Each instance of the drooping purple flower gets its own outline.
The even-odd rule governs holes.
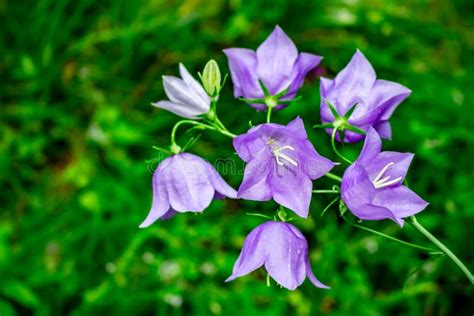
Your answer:
[[[393,82],[384,80],[376,79],[376,74],[372,66],[363,54],[358,49],[349,63],[333,80],[322,78],[320,83],[321,105],[320,111],[323,124],[335,122],[335,118],[328,105],[327,101],[331,103],[335,108],[339,116],[343,116],[356,104],[355,108],[348,120],[349,124],[365,131],[371,126],[375,128],[382,138],[391,139],[391,128],[389,120],[396,107],[411,94],[411,90],[400,84]],[[365,136],[354,132],[346,130],[345,133],[344,141],[349,142],[356,142],[362,140]],[[329,134],[333,131],[328,130]],[[339,134],[337,138],[339,141]]]
[[[254,228],[246,238],[241,252],[233,268],[233,274],[225,281],[227,282],[239,277],[250,273],[263,265],[271,277],[282,286],[290,290],[294,290],[301,285],[306,277],[317,287],[322,288],[330,288],[317,280],[312,271],[309,260],[308,251],[308,245],[306,240],[302,233],[294,226],[290,224],[282,222],[269,221]]]
[[[288,93],[281,98],[283,100],[289,100],[295,97],[297,92],[302,85],[306,74],[320,63],[322,57],[312,54],[303,52],[299,54],[295,45],[280,27],[276,26],[270,36],[257,48],[256,52],[252,50],[244,48],[230,48],[223,50],[229,61],[229,66],[234,88],[234,96],[249,99],[264,99],[264,94],[258,80],[261,80],[272,96],[288,88]],[[267,109],[264,104],[252,104],[253,107],[259,110]],[[286,105],[280,104],[274,108],[279,110]]]
[[[312,192],[312,181],[321,177],[332,169],[335,163],[319,155],[313,146],[308,140],[302,119],[298,117],[286,126],[272,123],[262,124],[252,128],[245,134],[235,137],[233,143],[236,152],[247,164],[245,168],[243,181],[238,191],[238,197],[250,200],[261,201],[266,201],[273,198],[276,202],[292,210],[302,217],[307,218]]]
[[[201,212],[206,209],[214,198],[220,198],[225,197],[236,198],[237,192],[224,181],[211,164],[199,157],[188,153],[180,153],[169,157],[162,161],[155,171],[153,177],[153,198],[151,210],[145,220],[140,226],[140,228],[146,227],[150,225],[158,219],[166,219],[171,217],[177,213],[190,212]]]
[[[403,226],[404,218],[420,212],[429,204],[408,188],[402,184],[414,155],[410,153],[388,152],[381,152],[381,138],[373,128],[369,128],[363,148],[358,159],[344,172],[341,190],[342,198],[350,211],[357,217],[363,220],[375,220],[390,219]]]
[[[169,99],[154,103],[152,105],[169,111],[184,118],[199,119],[199,115],[202,115],[208,113],[210,108],[210,98],[198,81],[194,79],[186,69],[183,64],[179,64],[179,68],[182,79],[174,76],[163,76],[163,84],[165,92]]]

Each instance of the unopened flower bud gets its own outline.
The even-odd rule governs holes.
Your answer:
[[[221,74],[218,65],[215,60],[211,59],[206,65],[201,76],[202,83],[204,88],[209,96],[213,97],[219,94],[221,87]]]

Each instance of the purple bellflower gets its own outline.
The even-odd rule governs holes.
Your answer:
[[[290,290],[294,290],[301,285],[306,277],[317,287],[322,288],[330,288],[317,280],[312,271],[309,260],[308,251],[308,245],[306,240],[302,233],[293,225],[283,222],[270,221],[260,225],[251,231],[244,241],[243,248],[233,268],[233,274],[225,281],[227,282],[239,277],[250,273],[263,265],[271,277],[282,286]]]
[[[364,131],[368,130],[370,126],[374,127],[382,138],[391,139],[391,127],[388,121],[397,106],[411,94],[411,90],[400,84],[393,82],[384,80],[376,79],[376,74],[372,66],[363,54],[358,49],[349,63],[333,80],[322,78],[320,83],[321,105],[320,111],[322,123],[325,124],[330,123],[337,124],[337,119],[330,109],[328,102],[334,107],[338,115],[342,117],[354,110],[347,119],[347,123]],[[346,129],[344,140],[346,142],[357,142],[363,139],[364,135]],[[336,139],[340,141],[338,134]],[[327,131],[331,133],[332,129]]]
[[[302,217],[307,218],[312,194],[312,181],[321,177],[332,169],[335,163],[319,155],[307,138],[303,120],[298,117],[286,126],[272,123],[261,124],[250,129],[247,133],[234,138],[233,145],[239,157],[247,163],[245,168],[243,181],[238,191],[238,197],[249,200],[262,201],[273,199],[281,205],[290,209]]]
[[[244,48],[229,48],[224,50],[229,62],[229,66],[234,88],[234,96],[249,99],[264,99],[264,93],[259,83],[260,79],[264,85],[272,96],[276,95],[288,88],[288,92],[279,99],[284,100],[289,100],[294,98],[297,92],[302,85],[306,74],[320,63],[322,57],[308,53],[303,52],[299,54],[295,45],[279,26],[276,26],[268,38],[257,48],[256,52],[252,50]],[[266,104],[251,104],[251,106],[259,110],[266,110]],[[287,105],[279,104],[274,109],[281,109]]]
[[[201,115],[208,113],[210,109],[210,98],[198,81],[193,78],[184,66],[183,64],[179,64],[179,68],[182,79],[172,76],[163,76],[163,84],[165,92],[169,99],[153,103],[152,105],[169,111],[181,117],[193,119],[199,119]]]
[[[344,172],[341,190],[342,198],[349,210],[357,217],[363,220],[375,220],[390,219],[403,226],[403,218],[416,214],[424,209],[429,204],[408,188],[402,184],[414,155],[410,153],[388,152],[381,152],[382,145],[380,137],[374,128],[369,128],[363,148],[358,159]]]
[[[206,209],[214,198],[220,198],[225,197],[236,198],[237,192],[224,181],[211,164],[199,157],[188,153],[180,153],[169,157],[162,161],[155,171],[153,177],[153,198],[151,210],[145,220],[139,227],[142,228],[149,226],[158,219],[166,219],[171,217],[177,213],[190,212],[201,212]]]

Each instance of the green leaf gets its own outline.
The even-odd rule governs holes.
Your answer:
[[[26,284],[14,279],[11,279],[1,283],[3,283],[0,290],[0,293],[4,296],[12,300],[25,307],[32,308],[37,307],[40,303],[39,299],[31,288]]]

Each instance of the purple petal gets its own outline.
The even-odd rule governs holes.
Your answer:
[[[401,226],[404,222],[398,218],[388,209],[384,207],[371,204],[377,192],[364,170],[359,166],[353,165],[348,168],[344,174],[341,190],[341,194],[344,202],[350,211],[357,217],[364,220],[380,220],[388,218],[396,222]]]
[[[381,138],[387,139],[391,140],[392,134],[391,126],[389,122],[387,121],[382,121],[375,125],[374,127]]]
[[[273,222],[272,231],[264,231],[265,235],[269,237],[264,239],[269,243],[265,246],[269,251],[269,255],[265,262],[265,268],[274,280],[284,287],[290,290],[296,289],[304,280],[306,276],[305,257],[307,254],[307,243],[304,237],[295,227],[290,224],[278,222]],[[298,233],[294,234],[296,230]]]
[[[259,98],[263,97],[263,92],[259,84],[256,76],[257,58],[255,52],[249,49],[239,48],[230,48],[224,50],[229,62],[229,67],[234,87],[234,97]]]
[[[260,201],[266,201],[271,199],[272,195],[271,187],[268,183],[268,176],[272,171],[273,166],[270,157],[263,152],[260,155],[250,161],[246,166],[244,172],[244,179],[238,190],[238,197],[249,200]]]
[[[382,147],[382,143],[380,137],[376,131],[371,126],[366,135],[364,145],[359,156],[357,160],[359,162],[363,165],[367,165],[371,163],[371,162],[380,152]]]
[[[394,188],[388,188],[384,190],[379,190],[375,197],[373,204],[380,205],[391,210],[396,216],[402,218],[406,217],[411,216],[420,212],[426,208],[429,203],[425,201],[410,189],[402,185]]]
[[[173,217],[179,213],[175,211],[171,208],[164,214],[164,215],[160,217],[160,220],[167,220]]]
[[[174,103],[183,104],[193,108],[197,111],[199,111],[202,113],[207,113],[209,109],[210,104],[205,102],[195,95],[194,91],[188,87],[188,85],[182,80],[176,77],[170,76],[163,76],[163,83],[164,89],[169,99]]]
[[[230,186],[225,181],[214,168],[211,164],[208,163],[208,177],[210,182],[216,191],[216,195],[218,193],[224,196],[226,196],[230,198],[237,198],[237,191]]]
[[[355,215],[361,219],[366,220],[374,220],[391,219],[402,227],[404,222],[402,219],[395,215],[392,211],[385,207],[380,206],[371,204],[367,204],[358,208],[355,213],[353,210],[354,215]]]
[[[314,275],[310,264],[309,257],[310,256],[306,255],[305,265],[306,269],[306,274],[308,278],[315,286],[319,288],[330,289],[330,287],[324,284],[317,279]]]
[[[279,204],[290,209],[291,210],[301,217],[306,218],[308,215],[312,192],[312,182],[308,176],[302,173],[299,169],[286,166],[275,165],[276,169],[269,180],[273,195],[273,199]]]
[[[290,87],[288,94],[296,94],[297,90],[302,86],[305,78],[308,72],[316,67],[321,61],[323,57],[308,53],[301,52],[295,62],[294,71],[296,71],[296,75]]]
[[[165,183],[163,178],[160,173],[160,168],[158,167],[154,173],[152,182],[153,192],[152,206],[150,211],[145,220],[141,223],[139,227],[142,228],[148,227],[161,217],[164,217],[170,209],[170,205],[168,201],[168,196],[165,187]]]
[[[407,153],[391,152],[387,151],[381,153],[371,160],[365,167],[370,179],[373,181],[376,176],[389,164],[392,164],[383,174],[380,178],[390,177],[390,181],[400,177],[401,179],[396,183],[399,184],[404,180],[409,167],[414,156],[415,155],[411,153]]]
[[[347,168],[343,176],[341,188],[341,195],[343,200],[349,209],[354,213],[354,209],[356,212],[362,206],[371,203],[376,193],[374,186],[368,177],[367,173],[361,165],[356,162]]]
[[[272,95],[275,94],[286,88],[290,85],[289,81],[293,67],[298,57],[298,52],[296,47],[289,37],[284,32],[279,26],[276,26],[272,33],[270,35],[258,48],[256,52],[258,62],[257,67],[258,78],[261,79]]]
[[[334,99],[330,98],[340,115],[344,115],[348,111],[350,107],[361,99],[365,99],[369,94],[373,85],[375,84],[376,76],[374,69],[364,55],[358,50],[357,50],[348,65],[338,74],[334,80],[335,87],[332,92],[333,93],[337,92]]]
[[[178,155],[172,156],[172,161],[167,168],[163,170],[170,202],[172,208],[178,212],[201,212],[208,207],[212,200],[215,192],[213,187],[209,181],[207,175],[208,167],[205,161],[198,157],[187,153],[183,153]]]
[[[210,104],[210,98],[207,94],[204,89],[199,83],[196,79],[193,78],[182,63],[180,63],[179,66],[180,75],[189,88],[193,90],[195,95],[199,97],[201,103],[206,104]]]
[[[307,140],[303,140],[300,145],[301,149],[300,156],[300,160],[302,164],[303,170],[312,180],[318,179],[330,171],[336,164],[330,160],[320,155],[315,149],[311,142]]]
[[[246,162],[248,162],[256,156],[260,154],[261,151],[266,150],[268,146],[262,138],[260,134],[262,127],[263,129],[264,124],[251,128],[247,133],[238,136],[233,139],[233,145],[236,151],[240,158]]]
[[[327,123],[332,122],[336,119],[335,118],[330,109],[325,99],[328,99],[329,97],[330,92],[334,84],[334,81],[329,79],[323,78],[321,76],[320,81],[320,97],[321,95],[320,114],[322,122],[323,123]]]
[[[198,115],[204,114],[208,111],[204,112],[189,105],[188,104],[176,103],[169,101],[160,101],[156,103],[152,103],[153,106],[167,110],[177,115],[185,118],[196,119]]]
[[[398,105],[410,95],[412,91],[406,87],[398,83],[384,80],[377,80],[372,90],[371,97],[369,103],[383,108],[384,112],[383,116],[380,119],[385,121],[390,119],[392,114]]]
[[[296,118],[289,123],[288,122],[287,127],[291,128],[294,133],[294,137],[303,138],[303,139],[307,139],[307,134],[305,129],[303,120],[298,116]]]
[[[262,230],[266,228],[266,223],[259,226],[252,230],[246,238],[241,252],[234,266],[232,275],[225,280],[227,282],[234,280],[236,278],[250,273],[258,268],[263,265],[264,261],[266,258],[266,253],[265,244],[260,241],[260,237]]]

